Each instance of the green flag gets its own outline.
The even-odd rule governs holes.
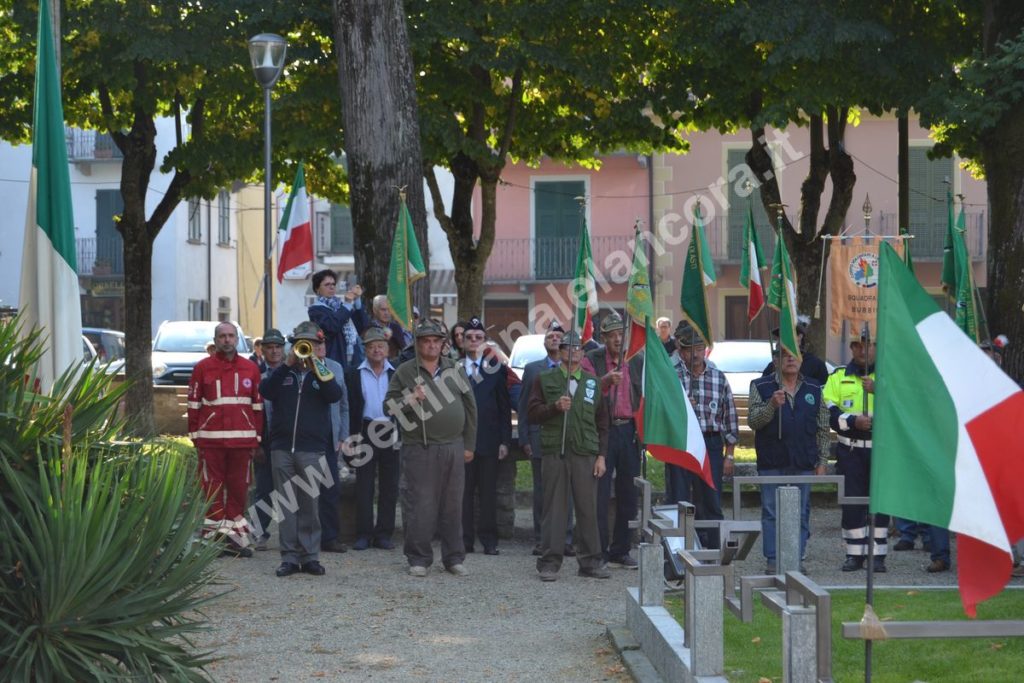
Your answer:
[[[647,260],[640,237],[640,232],[637,227],[635,231],[633,265],[627,288],[627,300],[625,310],[630,319],[629,344],[625,356],[627,360],[643,350],[645,345],[647,325],[654,320],[654,314],[647,268]]]
[[[779,341],[783,348],[798,359],[802,359],[796,332],[797,312],[797,288],[796,277],[789,259],[783,236],[780,233],[777,237],[767,301],[767,305],[779,313]]]
[[[39,15],[33,112],[32,159],[19,294],[19,306],[26,333],[36,327],[43,329],[49,341],[36,367],[34,381],[42,392],[49,391],[54,380],[75,363],[82,360],[82,330],[79,280],[77,274],[75,231],[60,85],[49,12],[50,2],[39,2]]]
[[[711,256],[711,251],[707,240],[705,228],[703,221],[702,211],[699,204],[695,208],[695,218],[697,233],[699,237],[702,256],[702,266],[705,286],[710,286],[715,284],[717,279]]]
[[[407,330],[411,330],[413,323],[413,307],[411,295],[411,284],[426,276],[426,271],[413,227],[412,221],[403,195],[400,202],[399,215],[392,248],[388,282],[387,303],[395,319]]]
[[[700,235],[698,217],[692,229],[690,242],[684,264],[680,302],[684,318],[688,320],[701,336],[706,344],[710,346],[713,339],[706,288],[706,271],[704,265],[706,260]]]
[[[596,289],[593,275],[594,267],[588,229],[584,219],[581,227],[579,251],[574,276],[574,295],[575,303],[574,328],[580,334],[583,344],[592,339],[594,334],[594,318],[599,309]]]
[[[953,233],[954,260],[956,277],[955,304],[955,319],[957,326],[965,332],[976,344],[979,340],[976,302],[974,294],[974,286],[973,273],[970,256],[965,239],[966,229],[964,211],[962,205]]]

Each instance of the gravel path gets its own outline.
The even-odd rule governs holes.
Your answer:
[[[540,583],[531,554],[532,541],[501,541],[501,556],[469,555],[465,564],[470,574],[459,579],[441,570],[437,561],[426,578],[409,578],[401,549],[322,554],[326,577],[298,575],[282,579],[273,575],[280,560],[273,537],[270,551],[256,553],[253,559],[219,559],[220,577],[235,590],[206,609],[214,630],[198,645],[214,649],[221,659],[208,670],[219,681],[307,681],[312,680],[439,681],[630,681],[605,634],[607,624],[624,622],[623,588],[636,578],[636,571],[614,570],[611,580],[577,578],[575,558],[567,558],[556,583]],[[521,510],[516,523],[525,534],[530,515]]]
[[[607,625],[624,623],[624,587],[636,584],[636,572],[614,568],[612,579],[602,581],[577,577],[575,559],[568,558],[556,583],[539,582],[528,540],[529,511],[517,512],[517,540],[501,542],[501,556],[469,555],[466,563],[471,575],[459,579],[440,570],[438,562],[425,579],[409,578],[400,546],[393,551],[371,550],[321,556],[328,573],[323,578],[298,575],[280,580],[273,573],[280,560],[272,538],[271,549],[248,560],[226,559],[217,561],[222,580],[235,590],[206,609],[214,629],[198,643],[222,658],[208,670],[219,681],[306,681],[310,680],[437,681],[624,681],[630,680],[604,634]],[[807,570],[810,577],[826,587],[864,585],[865,572],[841,573],[842,555],[838,507],[814,508]],[[917,550],[890,554],[887,574],[876,575],[876,586],[956,585],[955,571],[927,575],[923,570],[929,555]],[[741,574],[760,574],[765,567],[758,544],[749,558],[738,566]],[[741,517],[758,518],[759,510],[748,506]]]

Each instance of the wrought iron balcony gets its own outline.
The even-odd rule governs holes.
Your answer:
[[[912,219],[909,231],[915,237],[911,242],[911,254],[914,259],[927,260],[937,260],[943,257],[947,225],[945,220],[930,224]],[[987,236],[988,228],[987,213],[982,212],[965,213],[966,232],[965,241],[969,252],[973,261],[985,261],[987,253]],[[879,232],[884,235],[898,235],[898,218],[896,213],[880,213]]]
[[[122,242],[118,239],[76,238],[76,254],[79,276],[84,275],[96,277],[105,276],[123,276],[124,272],[123,251]]]
[[[114,143],[110,135],[92,130],[83,130],[66,126],[65,133],[69,163],[78,163],[114,161],[121,160],[123,156],[120,150]]]

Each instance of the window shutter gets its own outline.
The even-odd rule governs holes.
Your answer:
[[[585,181],[537,181],[534,186],[535,264],[535,278],[540,279],[567,279],[573,276],[579,248],[580,209],[575,197],[585,195]]]
[[[96,260],[104,262],[109,265],[111,274],[123,274],[123,240],[115,224],[115,216],[122,214],[124,209],[124,204],[120,190],[96,190]]]
[[[739,261],[742,255],[743,232],[749,203],[753,203],[754,222],[765,257],[770,260],[774,249],[775,219],[768,216],[763,205],[759,188],[754,188],[749,196],[741,196],[737,189],[742,190],[741,178],[728,183],[727,194],[729,203],[728,212],[728,257],[730,261]],[[732,169],[746,164],[745,158],[747,150],[743,148],[729,148],[727,152],[726,160],[727,168],[726,180],[732,177]]]
[[[351,254],[354,250],[354,242],[351,212],[350,207],[331,203],[330,211],[331,239],[330,252],[334,254]]]

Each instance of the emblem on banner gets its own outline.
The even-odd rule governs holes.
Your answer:
[[[876,253],[866,252],[862,252],[853,257],[850,262],[848,270],[851,278],[857,286],[865,288],[873,288],[878,286],[878,257]]]

